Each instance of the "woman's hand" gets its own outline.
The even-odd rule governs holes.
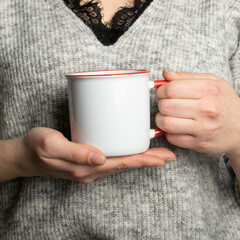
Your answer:
[[[26,136],[15,141],[14,143],[16,147],[13,150],[8,156],[9,162],[15,162],[10,159],[17,159],[17,163],[14,164],[18,177],[42,176],[66,179],[82,183],[89,183],[98,178],[107,175],[119,172],[126,169],[144,167],[163,166],[166,161],[170,161],[175,159],[175,155],[167,149],[161,148],[157,148],[151,149],[141,154],[122,157],[106,158],[100,150],[90,145],[75,143],[69,141],[59,132],[55,130],[47,128],[32,128]],[[95,154],[100,155],[97,158]]]
[[[180,147],[187,148],[206,153],[215,154],[227,153],[227,155],[240,159],[240,101],[238,96],[231,85],[226,81],[219,78],[213,74],[191,73],[177,73],[170,71],[164,71],[163,77],[170,82],[156,89],[156,96],[159,100],[158,104],[159,112],[156,116],[156,123],[158,127],[165,131],[167,140],[172,144]]]

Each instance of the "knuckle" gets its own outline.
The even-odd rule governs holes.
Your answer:
[[[166,90],[166,97],[169,98],[174,98],[175,97],[178,90],[174,85],[168,84],[166,87],[165,92]]]
[[[117,171],[123,170],[128,168],[128,164],[126,162],[122,161],[121,162],[116,168]]]
[[[173,126],[173,122],[172,124],[171,118],[167,117],[164,117],[162,121],[162,129],[167,132],[171,131],[171,130]]]
[[[72,161],[78,164],[84,163],[83,162],[83,160],[81,158],[81,149],[77,148],[71,151],[71,153]]]
[[[217,83],[217,82],[215,83],[207,83],[205,87],[205,92],[208,96],[212,96],[217,97],[221,95],[221,92],[220,87]]]
[[[204,123],[201,125],[202,133],[206,136],[210,137],[215,131],[219,129],[219,126],[217,124],[209,122],[205,122],[207,123]]]
[[[202,104],[200,104],[200,111],[209,117],[214,118],[216,118],[219,114],[219,110],[216,103],[214,102],[209,103],[211,102],[206,103],[206,102]]]
[[[216,107],[214,106],[209,106],[207,110],[206,109],[206,113],[209,117],[213,118],[216,118],[218,115],[218,111]]]
[[[171,109],[171,104],[170,106],[169,101],[163,100],[159,101],[158,107],[160,112],[160,113],[164,114],[168,114]]]
[[[51,137],[50,139],[47,135],[46,137],[42,138],[40,142],[40,147],[43,152],[49,152],[50,151],[51,141]]]
[[[160,88],[156,88],[155,91],[155,95],[157,100],[158,99],[159,101],[160,97]]]
[[[202,132],[205,134],[208,134],[212,132],[212,128],[209,123],[203,123],[201,127],[202,128]]]
[[[53,145],[54,144],[56,139],[56,135],[53,133],[54,134],[50,133],[52,134],[48,134],[43,137],[40,141],[40,146],[41,150],[47,153],[50,153]]]

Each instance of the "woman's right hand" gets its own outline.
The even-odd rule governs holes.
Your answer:
[[[16,164],[18,171],[18,177],[22,177],[41,176],[58,178],[70,180],[86,184],[91,182],[96,179],[103,176],[119,172],[126,169],[144,167],[163,166],[167,160],[168,161],[175,160],[175,154],[164,148],[158,148],[150,149],[143,153],[134,155],[119,157],[112,157],[106,158],[100,150],[90,145],[75,143],[70,141],[66,138],[58,131],[48,128],[38,127],[30,130],[27,135],[19,139],[18,142],[17,152],[18,156],[15,156],[18,160]]]

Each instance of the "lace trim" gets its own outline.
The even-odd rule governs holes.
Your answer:
[[[122,6],[118,7],[116,12],[114,13],[113,17],[110,21],[106,21],[105,19],[104,10],[103,4],[101,0],[80,0],[79,2],[79,6],[83,7],[88,5],[89,3],[93,4],[96,3],[99,10],[99,12],[101,16],[101,21],[106,27],[111,28],[112,26],[113,20],[116,14],[120,12],[120,11],[124,9],[133,8],[135,5],[135,0],[128,0],[128,2],[126,2],[124,6]],[[77,1],[74,0],[68,0],[68,5],[70,8],[74,8],[75,6],[77,6],[73,3]],[[147,0],[142,0],[140,1],[144,3]],[[73,13],[74,11],[74,9],[73,9]]]
[[[63,0],[70,9],[90,28],[101,43],[106,46],[114,44],[118,39],[122,35],[123,35],[134,22],[145,10],[153,0],[130,0],[124,6],[116,7],[115,13],[110,21],[105,21],[103,11],[103,0]],[[134,1],[134,5],[132,5],[132,1]]]

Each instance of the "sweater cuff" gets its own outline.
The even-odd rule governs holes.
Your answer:
[[[226,165],[227,171],[228,169],[229,174],[233,176],[234,182],[233,190],[237,201],[240,206],[240,195],[239,186],[239,182],[236,176],[232,167],[229,159],[226,155],[227,154],[223,154],[222,156]]]

